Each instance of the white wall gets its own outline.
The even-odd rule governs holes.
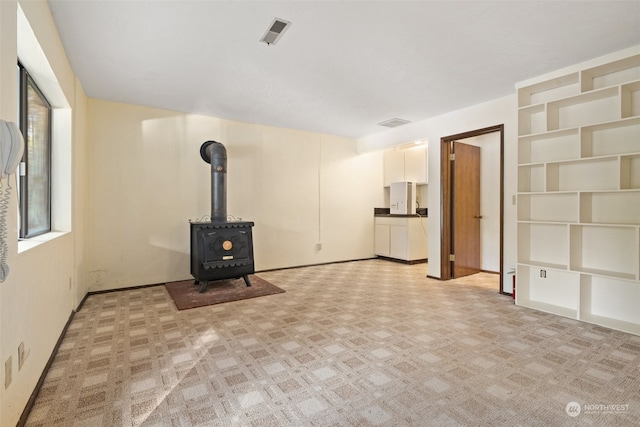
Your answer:
[[[18,26],[18,2],[11,0],[0,1],[0,119],[17,121],[17,106],[16,64],[20,47],[21,58],[35,74],[34,78],[58,111],[56,115],[64,124],[53,137],[59,142],[55,161],[65,165],[61,174],[54,178],[67,184],[54,189],[58,204],[53,206],[54,221],[63,231],[41,239],[46,242],[17,245],[17,193],[12,192],[8,218],[8,235],[10,273],[6,281],[0,284],[0,375],[0,426],[10,426],[16,424],[72,311],[86,292],[82,270],[74,258],[74,251],[81,251],[76,244],[84,239],[81,229],[71,230],[82,214],[80,206],[84,203],[76,197],[86,192],[86,177],[75,161],[82,157],[82,124],[77,121],[82,120],[83,112],[74,107],[77,102],[81,110],[85,96],[69,65],[45,1],[28,1],[19,3],[31,33],[28,37],[35,43],[35,50],[24,56],[25,40],[24,25]],[[22,368],[18,370],[18,346],[23,342],[28,355]],[[4,366],[11,357],[12,381],[6,389]]]
[[[196,220],[210,214],[210,166],[201,159],[199,151],[203,141],[214,140],[225,144],[228,160],[227,187],[227,213],[238,218],[256,222],[253,230],[256,271],[261,270],[373,257],[373,208],[384,203],[382,181],[382,153],[358,154],[353,139],[231,121],[208,117],[90,99],[89,104],[90,175],[89,216],[89,258],[90,291],[108,289],[185,279],[189,279],[189,220]],[[319,251],[315,243],[323,243]]]
[[[358,139],[358,152],[366,152],[402,144],[418,139],[428,139],[429,187],[428,197],[429,201],[429,233],[429,256],[428,275],[437,278],[441,276],[440,261],[440,214],[441,198],[440,141],[442,137],[497,125],[504,124],[505,137],[504,144],[504,171],[505,175],[504,190],[504,231],[503,246],[504,250],[503,271],[507,272],[516,265],[516,206],[512,204],[512,196],[516,194],[517,161],[517,98],[514,94],[418,122],[408,124],[384,133]],[[511,292],[510,276],[504,275],[503,286],[505,292]]]

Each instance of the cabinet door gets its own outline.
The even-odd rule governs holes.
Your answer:
[[[374,253],[377,255],[386,256],[390,256],[390,226],[385,224],[375,224],[374,245]]]
[[[408,222],[408,254],[408,261],[428,259],[428,254],[427,227],[428,225],[426,216],[422,218],[411,218]]]
[[[389,151],[384,154],[384,186],[389,187],[391,182],[400,182],[405,181],[405,167],[404,163],[405,161],[404,152],[400,150],[392,150],[394,151]]]
[[[405,150],[404,154],[405,180],[411,182],[415,182],[418,184],[426,184],[428,180],[427,167],[427,153],[426,146],[417,147]]]
[[[408,245],[407,234],[407,225],[391,225],[390,228],[390,256],[393,258],[408,260],[408,254],[407,249]]]

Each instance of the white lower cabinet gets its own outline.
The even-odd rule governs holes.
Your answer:
[[[428,258],[427,241],[427,217],[375,217],[375,227],[374,252],[376,255],[408,261],[426,260]]]
[[[375,229],[374,246],[374,253],[377,255],[386,256],[390,256],[390,225],[386,224],[378,224],[376,219]]]
[[[389,231],[390,241],[390,257],[405,260],[412,260],[409,256],[409,242],[410,236],[409,229],[405,221],[401,221],[404,223],[400,225],[390,225]]]

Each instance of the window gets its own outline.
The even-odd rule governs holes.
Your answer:
[[[51,231],[51,173],[52,107],[23,66],[19,63],[19,119],[20,127],[25,139],[25,148],[23,160],[20,170],[19,188],[20,210],[20,238],[27,238],[35,236]]]

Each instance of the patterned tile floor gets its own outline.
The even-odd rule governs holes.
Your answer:
[[[426,264],[406,265],[380,259],[258,273],[287,293],[178,312],[163,286],[92,295],[74,318],[27,421],[27,426],[519,426],[613,426],[640,425],[640,337],[516,306],[508,296],[499,295],[496,275],[482,274],[447,282],[426,279]]]

